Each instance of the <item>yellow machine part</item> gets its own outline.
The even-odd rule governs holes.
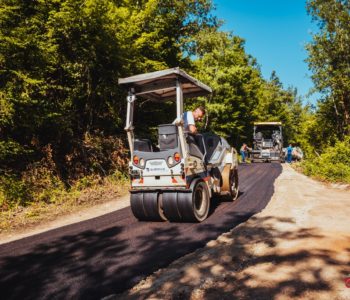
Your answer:
[[[221,175],[222,179],[222,182],[221,191],[230,191],[230,178],[231,164],[226,164],[223,170]]]

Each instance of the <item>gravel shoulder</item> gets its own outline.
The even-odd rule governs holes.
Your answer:
[[[293,170],[289,165],[284,164],[282,173],[275,182],[275,192],[267,208],[246,222],[229,232],[222,235],[216,240],[209,242],[205,247],[174,262],[167,268],[158,271],[128,291],[120,295],[111,295],[105,299],[272,299],[336,299],[341,300],[350,299],[350,288],[345,287],[345,279],[350,276],[350,224],[349,220],[350,210],[350,191],[329,186],[313,180]]]

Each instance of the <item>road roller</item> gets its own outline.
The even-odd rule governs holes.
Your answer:
[[[223,138],[213,133],[191,134],[184,129],[183,108],[184,99],[191,99],[195,97],[208,95],[212,92],[211,88],[178,68],[163,70],[119,79],[118,83],[128,89],[127,100],[126,129],[130,152],[129,173],[131,182],[130,193],[130,206],[135,217],[141,221],[199,222],[204,221],[208,216],[212,198],[219,196],[225,196],[234,201],[239,195],[237,151]],[[143,139],[135,137],[134,130],[134,109],[137,101],[143,101],[144,106],[149,101],[157,101],[160,105],[167,101],[176,101],[176,118],[165,124],[159,124],[155,133],[157,145],[149,139]]]

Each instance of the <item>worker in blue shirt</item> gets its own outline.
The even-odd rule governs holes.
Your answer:
[[[287,162],[290,163],[292,162],[292,154],[293,148],[291,144],[289,144],[289,146],[287,148]]]

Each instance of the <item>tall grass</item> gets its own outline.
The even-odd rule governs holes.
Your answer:
[[[322,180],[334,182],[350,183],[350,137],[348,137],[343,141],[338,141],[334,146],[330,146],[326,148],[320,156],[316,156],[308,159],[304,161],[301,165],[302,169],[305,174]]]

